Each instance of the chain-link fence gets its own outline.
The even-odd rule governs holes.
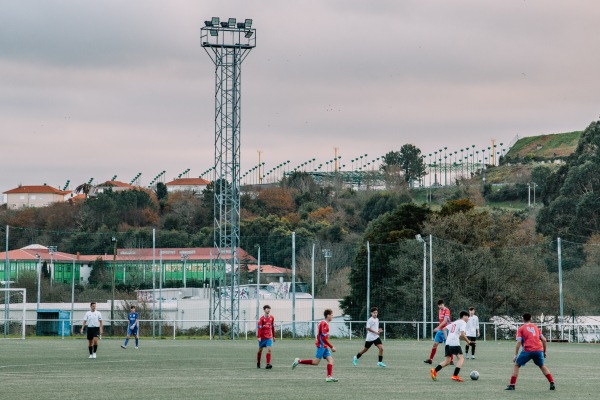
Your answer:
[[[315,241],[312,235],[299,229],[294,236],[265,227],[265,236],[242,236],[238,253],[239,265],[218,261],[212,246],[212,231],[189,234],[179,232],[138,229],[125,232],[90,233],[47,231],[7,227],[0,227],[0,277],[4,288],[26,288],[26,301],[16,302],[5,294],[0,300],[5,309],[1,330],[4,336],[18,336],[21,303],[27,306],[27,334],[40,334],[39,322],[55,318],[42,318],[39,312],[67,312],[55,320],[70,322],[64,332],[55,326],[49,332],[62,335],[75,331],[91,301],[95,301],[107,322],[109,334],[120,335],[124,333],[129,304],[137,304],[144,335],[223,337],[233,331],[239,336],[252,335],[254,321],[261,315],[263,304],[270,304],[278,321],[285,321],[280,330],[293,337],[312,336],[315,321],[319,320],[325,308],[332,308],[336,317],[344,319],[335,323],[344,326],[342,337],[363,337],[369,307],[378,306],[380,320],[386,323],[386,338],[428,338],[437,323],[437,300],[443,299],[455,318],[460,310],[474,306],[481,322],[494,328],[485,330],[488,338],[505,338],[523,312],[530,312],[562,339],[593,342],[600,322],[600,245],[553,240],[532,246],[506,248],[494,245],[472,248],[431,236],[389,244],[367,243],[328,243]]]

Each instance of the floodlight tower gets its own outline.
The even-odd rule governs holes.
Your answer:
[[[239,333],[239,304],[240,258],[238,250],[240,239],[240,137],[241,91],[241,64],[256,44],[256,33],[252,26],[252,19],[246,19],[242,22],[236,23],[236,18],[230,18],[222,23],[218,17],[214,17],[209,21],[205,21],[205,26],[201,28],[201,45],[215,64],[215,145],[214,196],[214,237],[215,259],[225,280],[220,286],[227,286],[226,278],[227,265],[230,269],[230,304],[221,304],[221,294],[213,293],[214,299],[212,313],[214,318],[217,309],[219,313],[219,322],[223,320],[231,320],[231,337],[235,338]],[[221,323],[219,323],[219,337],[221,334]]]

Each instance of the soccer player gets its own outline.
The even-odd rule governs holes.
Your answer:
[[[544,336],[542,335],[537,326],[531,323],[531,314],[525,312],[523,319],[524,324],[518,329],[516,338],[517,342],[515,353],[513,370],[510,383],[505,390],[515,390],[515,386],[519,373],[520,367],[526,365],[528,361],[533,360],[534,364],[538,366],[550,384],[550,390],[555,390],[555,385],[554,380],[549,370],[544,364],[544,360],[546,356],[546,352],[547,342]],[[524,349],[519,353],[521,346]]]
[[[377,307],[372,307],[370,311],[371,312],[371,316],[367,322],[367,334],[365,344],[362,350],[354,357],[353,361],[353,365],[356,366],[360,357],[369,350],[372,345],[375,345],[379,350],[378,361],[377,365],[380,367],[386,367],[382,360],[383,360],[383,345],[379,335],[384,329],[379,328],[378,311]]]
[[[472,353],[472,359],[475,359],[476,338],[480,335],[479,326],[479,320],[477,315],[475,315],[475,307],[470,307],[469,310],[469,319],[467,323],[466,333],[467,337],[471,343]],[[469,353],[468,355],[470,345],[466,343],[465,349],[465,353],[466,359],[469,359]]]
[[[96,356],[98,345],[99,336],[101,336],[103,332],[103,323],[101,313],[98,311],[96,311],[96,303],[91,301],[90,306],[90,311],[86,312],[80,332],[82,334],[87,324],[87,333],[89,356],[90,359],[96,359]]]
[[[438,309],[439,325],[433,330],[436,334],[434,338],[434,343],[430,355],[429,359],[423,361],[428,364],[432,364],[435,355],[437,350],[438,345],[445,342],[444,327],[451,323],[450,311],[444,304],[444,300],[440,299],[438,302]]]
[[[272,369],[271,361],[272,345],[275,340],[275,330],[274,317],[270,315],[271,307],[268,305],[263,306],[264,315],[259,318],[257,333],[259,349],[257,355],[257,368],[260,368],[260,365],[263,348],[267,348],[266,361],[266,369]]]
[[[451,379],[458,382],[465,382],[459,375],[464,359],[460,342],[461,337],[470,345],[470,342],[466,335],[466,325],[469,318],[469,313],[466,311],[461,311],[459,315],[459,319],[446,326],[445,330],[447,335],[445,345],[445,360],[430,371],[431,378],[435,381],[437,380],[437,374],[441,369],[450,364],[453,355],[457,355],[458,361]]]
[[[329,331],[329,323],[333,318],[333,312],[330,308],[323,311],[325,319],[320,322],[318,328],[318,332],[316,338],[316,348],[317,346],[316,354],[314,359],[302,359],[296,358],[291,366],[293,370],[299,364],[311,365],[318,366],[322,358],[327,360],[327,371],[326,382],[338,382],[338,379],[332,377],[332,372],[334,360],[330,352],[336,352],[335,347],[328,341]]]
[[[139,328],[139,315],[136,311],[136,308],[133,304],[130,308],[130,312],[128,315],[128,323],[127,336],[123,345],[121,345],[121,348],[126,349],[131,336],[133,334],[135,338],[135,349],[138,349],[138,344],[139,338],[138,334]]]

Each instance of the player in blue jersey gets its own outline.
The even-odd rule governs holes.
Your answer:
[[[125,340],[124,345],[121,345],[121,348],[126,349],[130,338],[132,334],[135,336],[135,349],[138,349],[138,344],[139,336],[138,338],[139,324],[139,315],[136,311],[136,307],[132,305],[130,312],[128,315],[128,319],[127,336]]]

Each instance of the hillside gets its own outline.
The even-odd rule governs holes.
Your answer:
[[[517,141],[510,149],[504,158],[503,163],[526,163],[532,161],[546,161],[558,159],[564,159],[574,152],[583,131],[575,131],[573,132],[535,136],[522,138]]]

